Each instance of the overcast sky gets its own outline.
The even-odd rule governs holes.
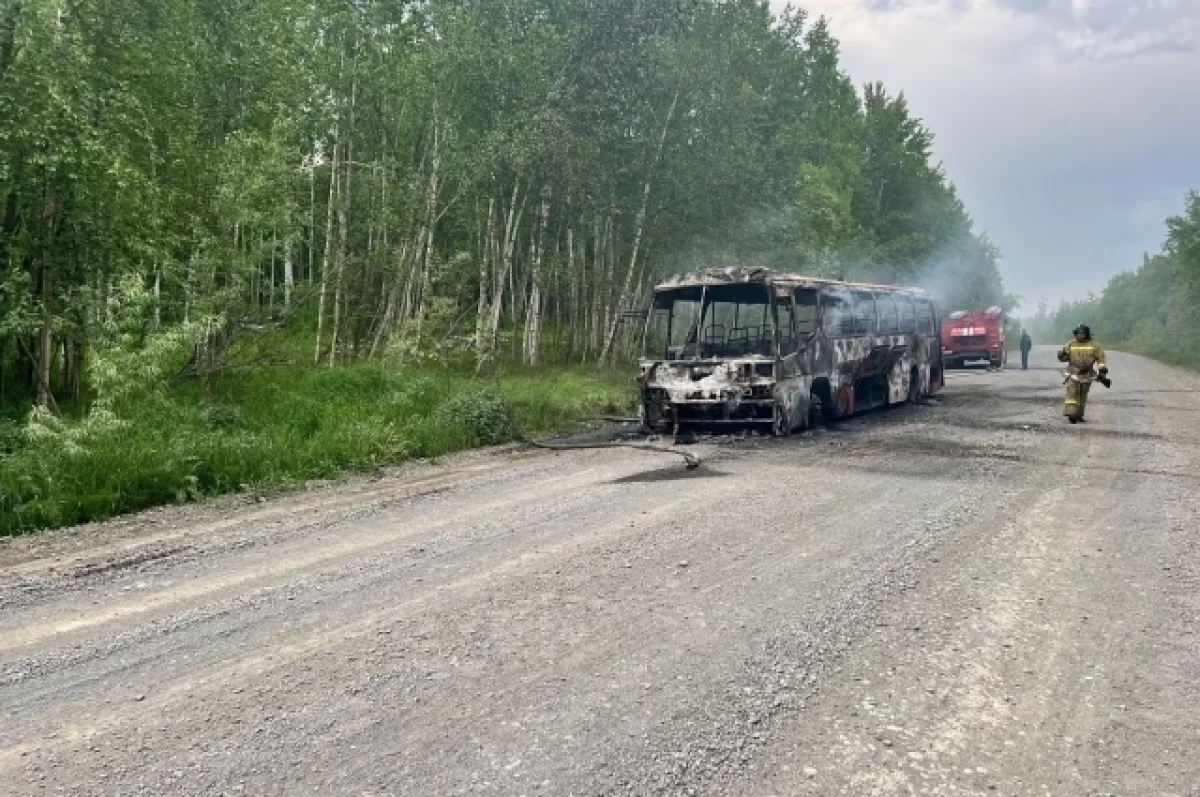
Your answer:
[[[1039,299],[1082,298],[1090,289],[1098,293],[1112,275],[1140,264],[1143,252],[1161,250],[1165,217],[1181,211],[1186,191],[1200,188],[1200,0],[802,0],[798,4],[814,16],[825,15],[842,44],[845,67],[858,84],[880,79],[893,91],[904,90],[914,114],[924,119],[936,136],[935,150],[980,228],[987,231],[1003,251],[1005,284],[1033,310]]]

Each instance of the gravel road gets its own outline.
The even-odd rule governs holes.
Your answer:
[[[16,795],[452,795],[890,795],[895,794],[1200,795],[1200,377],[1128,356],[1112,355],[1114,390],[1096,390],[1087,425],[1071,428],[1061,416],[1061,380],[1050,349],[1038,349],[1031,371],[955,372],[938,402],[874,414],[794,439],[700,443],[705,466],[689,474],[678,460],[640,451],[488,451],[265,500],[242,498],[147,513],[121,521],[0,543],[0,793]]]

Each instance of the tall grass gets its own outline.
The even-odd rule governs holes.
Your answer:
[[[128,420],[69,446],[53,441],[26,442],[11,423],[0,429],[0,536],[108,518],[148,507],[233,492],[270,490],[353,471],[361,471],[512,439],[518,429],[529,435],[565,429],[587,415],[630,411],[632,396],[630,375],[528,370],[482,380],[450,372],[363,365],[330,370],[283,369],[225,378],[150,399],[121,413]]]

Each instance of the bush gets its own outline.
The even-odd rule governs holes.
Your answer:
[[[11,455],[26,445],[26,435],[22,425],[0,418],[0,458]]]
[[[439,407],[436,414],[436,421],[448,427],[460,426],[467,434],[472,445],[495,445],[512,441],[519,436],[515,413],[507,397],[499,393],[477,389],[454,396]]]
[[[70,422],[37,411],[22,424],[0,422],[0,536],[103,519],[157,505],[246,490],[268,490],[339,475],[516,439],[520,429],[531,435],[567,429],[586,416],[625,411],[631,406],[628,373],[601,374],[547,369],[503,375],[487,382],[440,369],[386,368],[371,364],[329,370],[279,369],[214,379],[207,384],[139,396],[119,418],[107,410],[90,412],[82,421]]]

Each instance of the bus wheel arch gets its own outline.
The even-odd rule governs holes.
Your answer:
[[[832,388],[827,379],[816,379],[813,384],[810,392],[811,396],[809,410],[810,426],[819,423],[829,423],[837,418],[837,405],[834,400]]]

